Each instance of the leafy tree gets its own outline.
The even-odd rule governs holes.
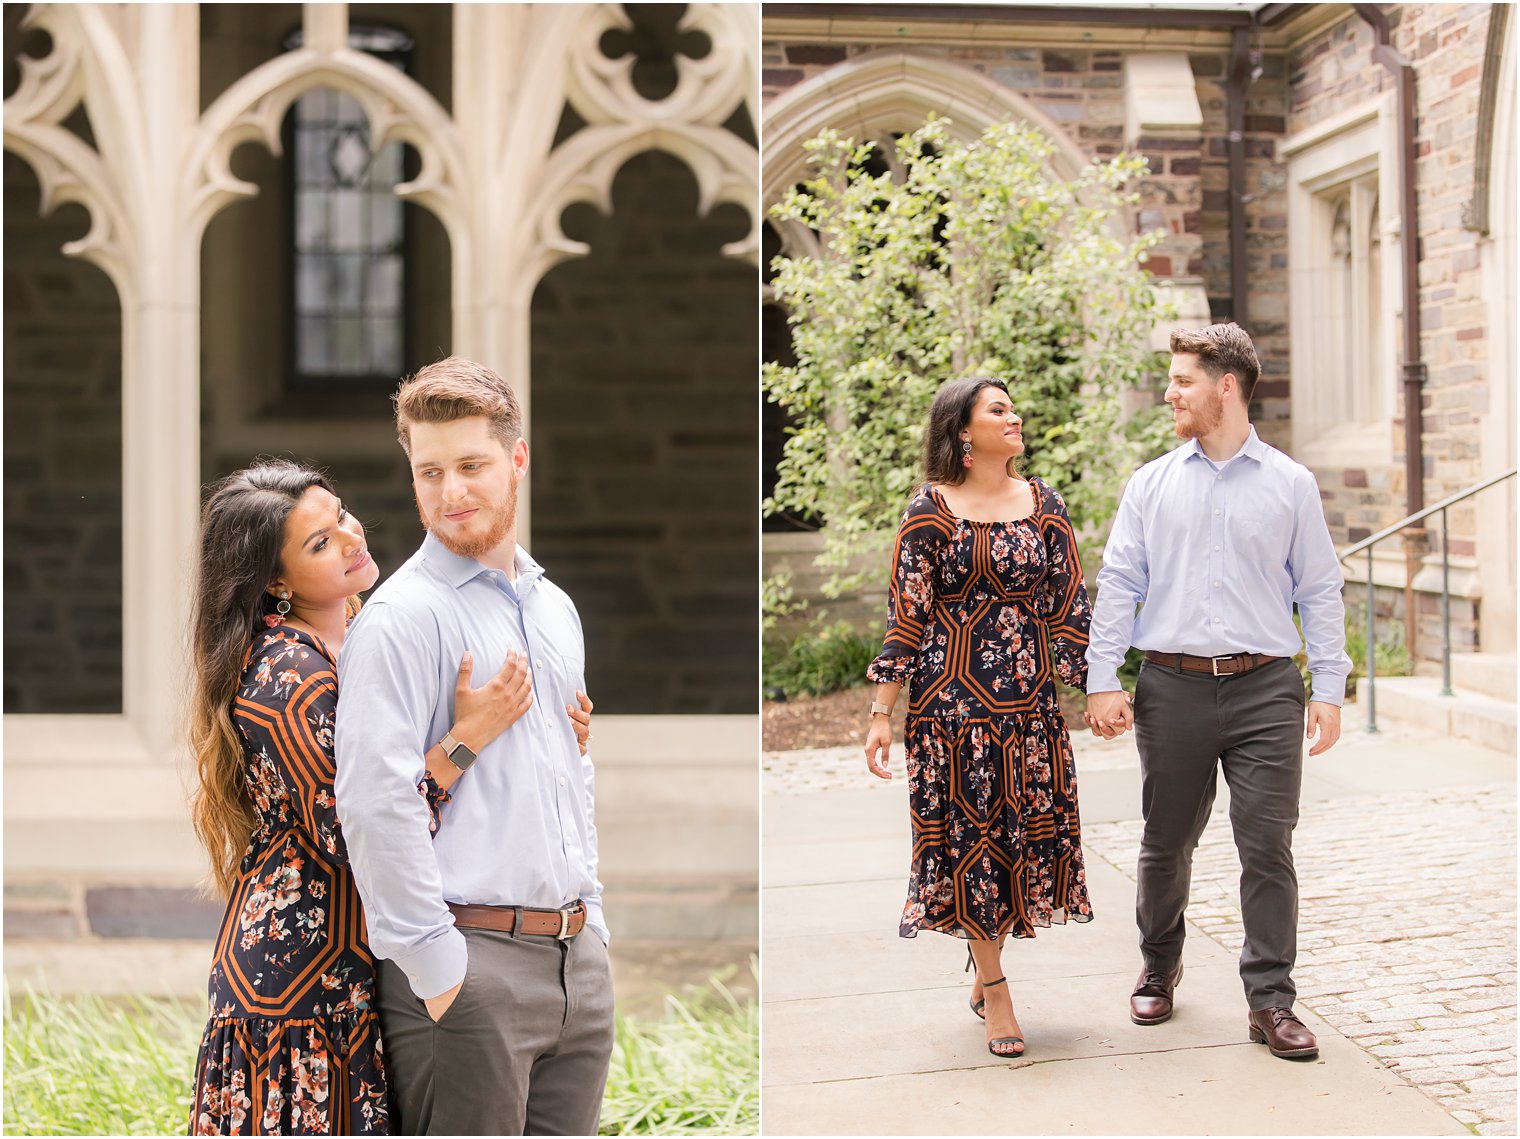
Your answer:
[[[1154,324],[1168,316],[1139,259],[1162,239],[1160,231],[1122,239],[1110,227],[1137,198],[1124,188],[1146,168],[1137,156],[1093,162],[1068,182],[1050,173],[1053,145],[1037,130],[1015,123],[995,125],[972,143],[950,137],[944,119],[935,119],[897,143],[897,170],[871,175],[872,148],[827,130],[807,145],[816,175],[792,190],[771,212],[785,227],[817,235],[817,254],[775,259],[774,295],[789,311],[796,365],[766,365],[764,390],[792,419],[768,513],[793,510],[823,517],[827,544],[818,564],[836,569],[828,591],[835,596],[882,572],[901,512],[922,477],[922,430],[934,392],[948,379],[985,373],[1006,379],[1024,422],[1027,451],[1021,469],[1046,479],[1062,493],[1078,531],[1097,537],[1112,516],[1124,480],[1139,463],[1166,449],[1167,425],[1154,405],[1126,416],[1124,393],[1151,388],[1161,369],[1147,344]],[[785,596],[784,584],[772,583],[771,595]]]

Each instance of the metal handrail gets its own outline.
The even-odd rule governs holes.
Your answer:
[[[1375,669],[1373,546],[1436,513],[1440,514],[1442,573],[1443,683],[1440,695],[1452,697],[1448,522],[1446,510],[1455,504],[1516,476],[1518,468],[1512,467],[1508,471],[1460,491],[1348,547],[1337,556],[1342,563],[1365,550],[1367,555],[1367,607],[1365,631],[1368,733],[1377,733],[1374,689]]]

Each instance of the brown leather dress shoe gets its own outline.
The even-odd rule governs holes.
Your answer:
[[[1312,1058],[1318,1055],[1317,1038],[1289,1008],[1275,1007],[1250,1013],[1248,1024],[1250,1040],[1267,1045],[1272,1055],[1282,1058]]]
[[[1173,993],[1183,974],[1183,966],[1180,961],[1170,975],[1146,969],[1142,971],[1130,1001],[1130,1015],[1133,1022],[1139,1025],[1153,1025],[1160,1024],[1170,1019],[1173,1013]]]

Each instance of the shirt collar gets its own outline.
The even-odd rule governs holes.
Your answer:
[[[1236,455],[1222,463],[1216,464],[1205,455],[1197,438],[1189,439],[1180,449],[1184,454],[1183,463],[1197,457],[1217,467],[1222,467],[1242,457],[1249,458],[1259,463],[1263,461],[1269,448],[1259,437],[1253,424],[1251,424],[1247,438]]]
[[[427,561],[445,582],[456,590],[479,575],[490,571],[478,561],[455,553],[448,548],[430,531],[424,539],[423,549]],[[516,590],[520,593],[529,589],[545,572],[542,566],[533,559],[521,545],[515,547],[514,566],[516,573]]]

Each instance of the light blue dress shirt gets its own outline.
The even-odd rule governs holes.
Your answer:
[[[1211,462],[1195,439],[1138,469],[1126,487],[1104,552],[1087,653],[1090,693],[1120,690],[1117,672],[1128,647],[1209,657],[1245,652],[1292,658],[1307,644],[1312,700],[1341,705],[1351,662],[1345,651],[1343,579],[1324,517],[1317,481],[1309,470],[1260,440],[1254,428],[1238,453],[1222,465]],[[1303,631],[1302,639],[1292,620],[1296,603]]]
[[[584,687],[584,636],[575,606],[520,546],[515,553],[516,580],[450,551],[430,533],[417,553],[378,589],[348,630],[339,663],[340,696],[336,718],[337,808],[366,915],[371,948],[404,969],[418,998],[436,997],[464,979],[467,947],[444,902],[559,908],[581,897],[588,905],[588,925],[607,942],[597,870],[593,767],[581,756],[566,707]],[[417,790],[427,749],[441,740],[454,722],[453,697],[459,663],[467,648],[472,654],[477,687],[500,669],[509,649],[525,654],[532,670],[533,702],[525,714],[482,750],[475,764],[452,786],[437,836],[429,838],[427,805]]]

